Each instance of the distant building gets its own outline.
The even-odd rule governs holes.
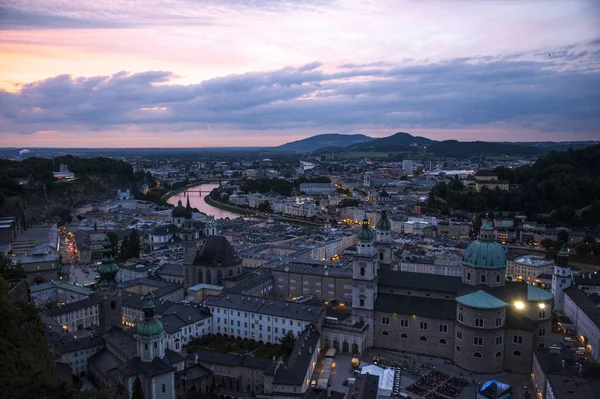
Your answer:
[[[75,178],[75,176],[73,172],[69,171],[68,166],[63,164],[60,164],[58,172],[53,172],[54,179],[58,181],[64,181],[71,180]]]
[[[300,183],[300,191],[308,195],[330,195],[336,193],[336,187],[331,183]]]
[[[410,175],[414,174],[414,164],[412,160],[403,160],[402,163],[403,174]]]

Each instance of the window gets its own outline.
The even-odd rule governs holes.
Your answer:
[[[420,341],[422,341],[426,342],[427,340],[428,339],[424,336],[421,336],[420,339]]]
[[[513,354],[513,356],[519,357],[521,356],[521,352],[519,351],[514,351]]]
[[[460,322],[463,322],[464,321],[464,317],[462,313],[459,313],[458,318]]]
[[[500,283],[500,275],[496,275],[496,283]]]
[[[538,313],[538,318],[540,319],[544,319],[546,316],[546,311],[544,310],[540,310]]]
[[[467,279],[466,277],[467,281],[469,281],[471,280],[471,273],[469,272],[467,272]]]
[[[382,322],[380,322],[384,325],[388,325],[390,324],[390,320],[389,317],[382,317]]]
[[[359,306],[363,307],[365,306],[364,303],[365,305],[364,299],[360,299],[359,302]]]
[[[479,352],[475,352],[473,355],[473,357],[478,358],[482,358],[482,354]]]
[[[428,323],[426,322],[420,322],[420,330],[427,330],[428,328]]]
[[[542,337],[546,335],[545,328],[540,328],[538,331],[538,336]]]
[[[439,342],[439,344],[446,344],[446,340],[444,339],[440,339]]]
[[[495,339],[495,344],[498,345],[502,345],[502,336],[497,336]]]
[[[495,356],[497,357],[501,357],[501,352],[497,352]]]
[[[361,276],[365,276],[365,269],[366,268],[362,267],[360,269],[360,274]]]
[[[382,330],[382,335],[387,336],[389,336],[389,332],[385,330],[383,332]]]
[[[461,331],[457,331],[456,334],[456,336],[458,340],[462,340],[462,335]]]
[[[448,330],[448,326],[444,324],[440,324],[442,325],[439,325],[439,332],[441,332],[446,333]]]
[[[484,325],[484,320],[480,318],[475,318],[475,326],[478,327],[483,327]]]
[[[481,337],[473,337],[473,344],[477,346],[483,346],[483,338]]]
[[[483,273],[480,277],[480,282],[482,283],[486,283],[486,275],[484,274]]]
[[[518,344],[522,344],[523,342],[523,338],[522,336],[514,335],[513,338],[513,343]]]
[[[495,323],[496,327],[498,327],[502,325],[502,319],[498,317],[497,319],[496,317]]]
[[[400,326],[406,328],[410,327],[409,326],[409,320],[405,319],[401,319],[400,322]]]
[[[111,309],[114,310],[116,309],[116,303],[115,301],[111,301]]]
[[[165,393],[166,391],[166,384],[162,384],[161,389],[162,393]]]
[[[456,350],[457,352],[461,352],[461,347],[460,346],[456,346]]]
[[[399,336],[402,338],[406,339],[407,338],[407,334],[403,333]]]

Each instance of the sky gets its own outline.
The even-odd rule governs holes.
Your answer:
[[[323,133],[360,133],[380,138],[401,131],[438,140],[537,141],[600,140],[600,0],[223,0],[0,0],[0,147],[216,147],[271,146]]]

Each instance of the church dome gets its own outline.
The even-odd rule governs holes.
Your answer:
[[[376,230],[379,231],[391,231],[391,224],[388,218],[387,217],[387,213],[384,209],[381,214],[381,217],[378,222],[376,226]]]
[[[172,214],[172,218],[187,218],[191,216],[190,211],[190,210],[182,205],[182,201],[180,199],[177,206],[173,209]],[[189,197],[188,199],[188,205],[189,203]]]
[[[144,305],[143,309],[145,318],[140,323],[136,328],[136,335],[141,339],[152,339],[160,337],[164,334],[164,327],[162,322],[158,319],[154,317],[155,305],[151,300],[147,300]]]
[[[376,238],[375,237],[373,230],[369,227],[369,223],[368,219],[365,214],[364,220],[363,218],[362,228],[359,232],[357,236],[359,241],[372,241]]]
[[[462,264],[466,266],[477,268],[488,268],[493,269],[506,267],[506,253],[504,248],[498,243],[493,240],[493,227],[485,220],[482,225],[479,239],[469,244],[466,249],[463,257]]]

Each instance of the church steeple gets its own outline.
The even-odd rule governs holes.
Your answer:
[[[191,218],[192,216],[192,212],[193,212],[191,207],[189,197],[189,193],[186,197],[186,210],[188,213],[188,218]]]
[[[110,239],[106,235],[103,244],[103,249],[102,264],[98,266],[97,271],[100,276],[100,280],[97,286],[102,290],[108,290],[112,288],[116,288],[117,286],[116,276],[120,269],[114,262],[114,259],[112,255],[112,249]]]
[[[102,265],[98,266],[97,271],[100,276],[100,280],[98,284],[98,294],[101,298],[100,311],[100,332],[105,333],[113,326],[122,324],[121,299],[121,291],[117,279],[117,275],[119,268],[114,262],[109,236],[105,236],[103,247]]]

